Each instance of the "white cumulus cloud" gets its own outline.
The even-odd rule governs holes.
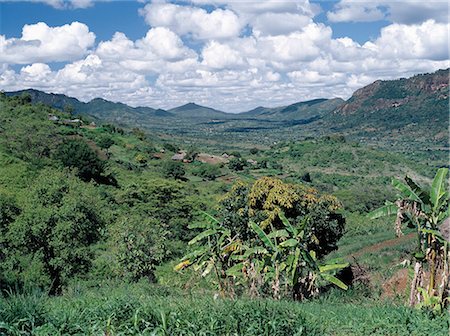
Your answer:
[[[437,23],[433,20],[429,20],[419,25],[415,25],[393,24],[386,27],[382,28],[380,37],[373,42],[368,42],[363,46],[367,49],[375,51],[379,57],[391,59],[395,58],[400,59],[418,59],[445,60],[449,58],[449,54],[448,45],[450,24]]]
[[[335,8],[327,13],[328,19],[333,22],[367,22],[381,20],[388,20],[396,23],[411,24],[417,24],[432,19],[438,22],[448,22],[449,16],[448,17],[449,5],[448,0],[419,1],[421,0],[376,0],[372,1],[350,0],[342,0],[334,6]]]
[[[216,9],[212,12],[208,12],[202,8],[190,7],[166,3],[152,3],[147,5],[139,11],[144,17],[147,23],[153,27],[166,27],[180,35],[190,35],[195,39],[223,39],[238,36],[241,29],[241,24],[236,14],[230,10]]]
[[[202,51],[203,64],[209,67],[217,69],[228,68],[232,68],[237,67],[244,64],[243,59],[239,52],[233,49],[229,45],[221,44],[215,41],[211,41]]]
[[[0,35],[0,89],[9,91],[31,87],[49,92],[64,93],[86,101],[96,97],[119,101],[135,106],[140,105],[169,108],[192,101],[219,109],[236,112],[250,109],[256,106],[278,106],[314,98],[349,97],[353,91],[378,79],[392,79],[449,67],[448,40],[449,24],[438,19],[391,23],[379,30],[379,35],[365,42],[358,42],[349,37],[334,38],[332,26],[316,22],[317,7],[305,0],[293,1],[274,0],[255,2],[216,0],[195,0],[176,4],[160,1],[144,5],[141,13],[150,26],[140,38],[131,39],[121,32],[117,32],[109,39],[95,44],[95,36],[86,25],[76,22],[58,27],[49,27],[44,23],[24,26],[21,38]],[[388,7],[377,3],[360,2],[362,7],[371,5],[372,10],[361,15],[378,15],[378,10],[386,17],[396,15],[394,3]],[[53,61],[66,62],[55,69]],[[402,12],[407,16],[407,11],[420,3],[415,3]]]
[[[75,22],[58,27],[49,27],[45,22],[40,22],[36,24],[24,25],[21,38],[10,38],[0,35],[0,62],[20,64],[39,62],[68,61],[76,59],[86,54],[89,48],[93,46],[95,41],[95,34],[89,31],[89,28],[84,23]]]

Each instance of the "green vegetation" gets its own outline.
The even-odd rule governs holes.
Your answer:
[[[101,120],[132,127],[138,126],[152,133],[159,132],[176,137],[181,142],[187,141],[197,144],[200,140],[217,148],[226,146],[228,150],[234,150],[236,145],[255,149],[255,145],[267,147],[281,141],[297,141],[305,138],[341,134],[352,140],[382,147],[389,150],[414,154],[440,156],[443,164],[447,165],[448,135],[448,88],[449,68],[428,74],[388,81],[377,81],[359,90],[346,102],[339,98],[329,99],[316,99],[273,108],[260,107],[238,114],[226,113],[192,103],[177,107],[168,111],[146,107],[133,108],[124,104],[109,102],[102,99],[94,99],[88,103],[83,103],[74,98],[61,95],[47,94],[34,90],[26,90],[33,102],[41,102],[63,110],[65,106],[71,105],[75,113],[97,117]],[[8,94],[20,95],[22,91]]]
[[[71,139],[65,141],[58,146],[54,155],[54,159],[59,160],[65,167],[74,168],[77,170],[77,174],[83,181],[89,181],[92,179],[99,180],[104,171],[104,163],[88,145],[85,141],[77,139]],[[101,145],[104,145],[103,141]]]
[[[397,215],[395,228],[397,236],[403,235],[402,224],[406,223],[410,228],[414,228],[417,232],[417,249],[414,254],[415,261],[414,276],[411,286],[409,303],[412,307],[416,304],[433,308],[440,311],[444,308],[446,299],[448,300],[446,292],[448,287],[449,267],[449,260],[450,254],[447,240],[438,229],[449,216],[448,208],[449,196],[446,186],[446,177],[449,169],[440,168],[434,178],[430,190],[421,187],[408,177],[405,178],[406,184],[394,179],[392,183],[402,196],[394,203],[389,203],[371,214],[372,219],[393,214]],[[427,288],[421,287],[424,283],[428,284]],[[428,266],[428,270],[424,271],[424,266]]]
[[[197,335],[201,334],[220,335],[330,335],[385,335],[412,336],[430,335],[443,336],[448,334],[446,316],[431,317],[419,311],[386,303],[377,303],[367,299],[347,302],[338,302],[332,295],[321,299],[303,303],[288,301],[275,301],[268,299],[243,299],[239,300],[217,299],[203,295],[193,295],[176,292],[169,292],[163,288],[139,284],[128,284],[93,288],[94,289],[73,288],[62,297],[49,297],[44,294],[20,295],[11,296],[8,300],[0,301],[0,332],[9,335],[31,334],[46,335],[84,335],[97,334],[124,335]]]
[[[205,180],[210,180],[210,181],[214,180],[219,176],[221,175],[220,169],[218,165],[205,164],[201,164],[197,167],[196,167],[192,170],[192,174],[196,176],[198,176],[204,179]]]
[[[186,173],[183,165],[181,162],[170,161],[166,161],[163,166],[162,169],[163,167],[164,176],[168,178],[181,179],[185,174]]]
[[[386,199],[394,199],[397,185],[389,187],[389,179],[410,176],[418,183],[409,185],[410,191],[417,192],[415,184],[439,186],[432,180],[443,158],[435,152],[410,156],[363,145],[343,136],[324,136],[318,132],[314,138],[300,139],[290,138],[270,145],[250,144],[234,136],[219,146],[206,135],[194,144],[189,136],[179,138],[108,124],[83,116],[83,123],[69,123],[68,119],[77,118],[78,106],[68,101],[57,110],[42,104],[30,104],[30,96],[7,97],[0,94],[0,334],[21,335],[105,334],[110,335],[154,334],[271,335],[445,335],[448,329],[447,316],[430,305],[415,308],[407,307],[408,289],[395,287],[395,278],[404,273],[409,287],[417,246],[407,227],[403,238],[394,238],[391,218],[369,220],[366,214],[382,205]],[[404,198],[417,203],[429,218],[440,217],[430,225],[420,222],[426,241],[430,236],[436,253],[443,245],[435,231],[440,224],[444,196],[442,187],[425,199]],[[318,108],[327,101],[297,105],[295,109]],[[179,150],[188,153],[186,163],[171,159]],[[433,296],[422,293],[422,298],[434,303]],[[94,101],[105,108],[111,105],[104,101]],[[209,153],[201,163],[198,153]],[[192,114],[200,108],[190,105]],[[236,170],[235,162],[244,165]]]

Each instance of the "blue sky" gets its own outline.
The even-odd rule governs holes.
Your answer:
[[[421,2],[413,0],[356,2],[352,1],[291,1],[273,0],[246,2],[220,0],[164,1],[130,1],[50,0],[27,2],[0,1],[0,90],[15,90],[31,87],[50,92],[64,93],[86,101],[98,97],[135,105],[169,108],[191,101],[231,112],[238,112],[261,105],[276,106],[314,98],[349,97],[354,90],[375,80],[403,77],[448,67],[448,5],[445,1]]]
[[[58,26],[76,21],[86,23],[96,35],[98,40],[109,40],[117,30],[124,33],[130,38],[137,39],[143,37],[148,30],[148,26],[137,11],[142,7],[142,3],[135,1],[125,1],[95,2],[91,7],[66,10],[58,9],[41,2],[34,3],[14,1],[0,3],[1,19],[0,34],[17,37],[21,35],[22,27],[26,24],[45,22],[50,26]],[[338,38],[347,36],[360,43],[376,38],[379,34],[381,28],[389,24],[386,20],[371,22],[348,22],[340,23],[330,22],[326,16],[327,11],[332,10],[337,1],[313,1],[322,7],[322,12],[316,16],[316,22],[322,22],[329,25],[333,28],[333,37]],[[214,7],[209,6],[210,12]]]

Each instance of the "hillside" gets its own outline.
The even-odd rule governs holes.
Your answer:
[[[172,139],[99,122],[95,125],[66,123],[69,114],[41,104],[31,104],[28,96],[6,97],[0,94],[0,322],[0,334],[102,334],[111,331],[133,334],[165,330],[170,334],[181,334],[188,328],[194,333],[241,334],[247,318],[257,312],[262,320],[277,321],[280,330],[290,334],[300,329],[312,335],[334,335],[335,324],[355,334],[373,334],[378,331],[403,335],[404,326],[426,331],[433,327],[436,335],[444,335],[447,324],[443,315],[430,319],[426,313],[400,306],[408,293],[397,290],[400,299],[389,296],[384,287],[403,270],[399,264],[415,250],[413,239],[404,239],[393,244],[393,220],[368,220],[365,213],[395,196],[389,182],[391,177],[401,178],[407,174],[423,185],[428,184],[436,169],[435,162],[371,148],[348,141],[342,136],[330,136],[298,141],[283,142],[266,149],[240,147],[229,153],[228,158],[215,165],[196,160],[194,153],[203,153],[201,158],[224,158],[224,146],[215,146],[214,150]],[[185,253],[193,250],[190,242],[208,222],[199,211],[205,211],[232,223],[231,228],[246,229],[246,187],[269,181],[287,197],[301,191],[308,193],[301,199],[292,198],[301,211],[314,211],[311,225],[324,224],[327,231],[318,231],[310,243],[318,249],[316,241],[333,239],[332,252],[320,261],[334,263],[348,261],[360,269],[368,280],[347,279],[352,286],[345,293],[319,280],[320,296],[303,302],[288,302],[292,298],[285,292],[281,301],[271,300],[270,284],[260,287],[257,301],[233,291],[234,299],[214,299],[218,286],[213,273],[198,274],[192,269],[177,273],[173,269]],[[260,320],[253,320],[250,335],[270,334]],[[183,163],[171,159],[179,151],[184,151],[194,158]],[[396,312],[396,325],[379,326],[392,312]],[[371,253],[371,246],[380,247],[385,240],[387,248],[378,250],[375,258]],[[260,220],[266,210],[255,208],[254,220]],[[346,317],[330,324],[343,311]],[[345,227],[335,228],[336,220],[342,224],[345,217]],[[251,242],[260,242],[253,234]],[[305,209],[303,202],[313,202]],[[20,288],[14,293],[10,288]]]
[[[401,139],[408,141],[420,141],[428,143],[433,143],[437,146],[448,145],[449,99],[449,68],[429,74],[418,75],[410,78],[387,81],[377,81],[356,91],[349,100],[341,106],[334,110],[327,123],[332,131],[345,133],[355,137],[369,140],[382,137],[387,141],[395,141]]]
[[[121,103],[115,103],[98,98],[86,103],[64,95],[46,93],[35,90],[29,90],[6,93],[10,95],[19,95],[24,92],[30,93],[33,102],[41,102],[63,110],[71,105],[76,114],[89,115],[101,120],[131,127],[140,127],[148,131],[168,134],[189,141],[232,146],[246,142],[250,147],[255,137],[259,137],[259,144],[266,146],[282,140],[296,140],[338,133],[356,141],[409,152],[420,150],[440,151],[448,148],[448,99],[449,69],[428,74],[388,81],[377,81],[356,91],[349,100],[335,99],[317,99],[274,108],[259,107],[236,115],[192,103],[174,108],[168,111],[146,107],[134,108]]]
[[[96,98],[86,103],[78,100],[78,99],[61,94],[47,93],[32,89],[11,92],[6,92],[6,96],[19,96],[23,94],[30,94],[32,103],[42,103],[63,111],[71,111],[72,114],[85,115],[106,121],[130,125],[139,123],[142,118],[161,117],[170,117],[174,115],[164,110],[147,107],[138,107],[134,108],[120,102],[116,103],[100,98]]]
[[[227,118],[231,116],[231,115],[224,112],[192,103],[188,103],[186,104],[169,110],[169,112],[175,115],[180,118],[187,119],[208,119],[223,118]]]
[[[295,103],[290,105],[273,108],[258,107],[250,111],[241,113],[241,116],[250,116],[263,119],[284,120],[288,120],[305,119],[322,117],[339,107],[345,102],[339,98],[334,99],[318,99]]]

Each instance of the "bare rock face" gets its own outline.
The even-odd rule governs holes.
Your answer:
[[[450,218],[448,218],[444,220],[444,221],[441,225],[439,229],[439,230],[445,239],[450,242]]]

